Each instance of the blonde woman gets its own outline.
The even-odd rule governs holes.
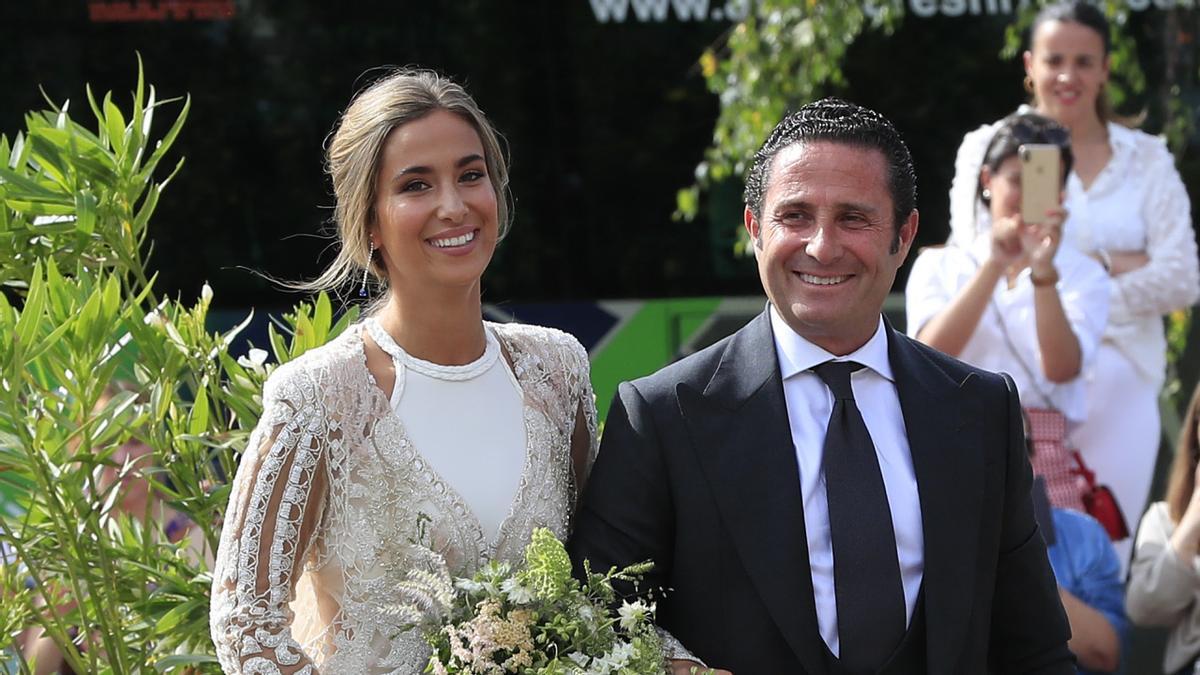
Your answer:
[[[1071,434],[1070,445],[1079,449],[1100,482],[1109,485],[1127,519],[1141,512],[1148,496],[1160,438],[1158,395],[1164,381],[1167,349],[1162,316],[1195,303],[1200,296],[1200,273],[1188,195],[1163,140],[1112,121],[1104,93],[1109,71],[1110,27],[1101,10],[1087,2],[1062,2],[1043,8],[1032,25],[1029,50],[1025,52],[1026,87],[1032,96],[1032,110],[1068,128],[1076,163],[1066,183],[1064,241],[1100,262],[1111,279],[1109,320],[1092,366],[1084,373],[1089,397],[1084,422]],[[999,125],[994,123],[967,134],[957,154],[955,178],[950,192],[952,241],[966,247],[990,226],[987,213],[977,209],[974,193],[984,151]],[[1123,567],[1127,564],[1132,544],[1129,539],[1116,543]]]
[[[470,96],[458,85],[429,71],[401,70],[379,80],[359,94],[344,113],[328,146],[328,166],[336,197],[341,253],[314,285],[332,287],[373,277],[383,294],[368,317],[325,346],[279,368],[265,385],[263,414],[235,478],[214,574],[211,627],[222,668],[232,673],[414,673],[423,671],[429,654],[420,636],[404,630],[395,614],[400,584],[424,547],[438,552],[456,573],[470,573],[487,559],[517,560],[536,526],[566,537],[574,505],[595,454],[595,412],[586,352],[574,338],[553,329],[482,321],[480,279],[508,226],[507,167],[497,134]]]

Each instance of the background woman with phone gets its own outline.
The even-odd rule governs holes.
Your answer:
[[[956,244],[923,250],[915,261],[906,290],[907,333],[925,343],[979,367],[1011,374],[1020,393],[1033,436],[1035,470],[1046,478],[1051,501],[1055,506],[1083,510],[1064,442],[1067,431],[1083,422],[1087,404],[1082,373],[1097,351],[1106,323],[1109,299],[1108,278],[1100,264],[1062,242],[1064,212],[1059,203],[1064,177],[1073,165],[1069,135],[1062,126],[1031,112],[1007,117],[993,135],[977,178],[976,199],[987,212],[990,227],[965,246]]]
[[[1087,411],[1069,439],[1102,481],[1110,486],[1127,519],[1141,512],[1148,495],[1160,437],[1158,395],[1165,378],[1166,346],[1162,316],[1200,299],[1200,273],[1188,197],[1169,152],[1162,140],[1112,122],[1104,91],[1109,71],[1110,28],[1101,11],[1084,1],[1049,5],[1034,20],[1029,50],[1024,53],[1026,89],[1032,94],[1031,109],[1056,121],[1069,130],[1075,161],[1066,183],[1064,207],[1070,215],[1064,225],[1065,241],[1097,260],[1112,279],[1109,320],[1092,368],[1085,372],[1088,384]],[[957,154],[955,179],[951,189],[951,241],[968,247],[980,231],[988,230],[989,214],[978,209],[973,193],[986,147],[999,126],[995,123],[967,134]],[[1127,565],[1131,543],[1128,539],[1117,544],[1122,565]]]
[[[1031,112],[1003,119],[988,145],[976,183],[976,198],[987,213],[990,227],[965,247],[955,244],[923,250],[915,261],[905,292],[908,334],[944,352],[986,369],[1011,373],[1024,406],[1035,472],[1045,478],[1048,496],[1055,507],[1083,510],[1064,441],[1068,429],[1081,423],[1086,409],[1085,383],[1081,373],[1097,352],[1106,323],[1109,295],[1107,274],[1099,263],[1062,242],[1064,211],[1059,203],[1064,178],[1072,164],[1069,134],[1062,126]],[[1121,609],[1119,566],[1112,551],[1085,545],[1092,541],[1109,546],[1102,527],[1085,514],[1078,514],[1079,522],[1060,515],[1073,530],[1051,558],[1072,631],[1069,645],[1086,671],[1111,672],[1120,666],[1120,637],[1126,627]],[[1112,566],[1074,564],[1075,559],[1110,562]]]

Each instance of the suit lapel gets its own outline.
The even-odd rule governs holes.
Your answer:
[[[949,674],[956,664],[968,626],[975,582],[975,571],[984,476],[983,454],[980,448],[963,445],[964,441],[978,436],[965,432],[971,423],[969,402],[976,377],[969,375],[960,383],[951,379],[905,337],[898,334],[889,326],[889,358],[893,369],[918,486],[924,534],[924,588],[926,608],[928,672]]]
[[[677,392],[682,415],[689,428],[700,464],[706,475],[723,520],[744,565],[768,611],[806,670],[814,674],[824,672],[808,557],[797,461],[793,446],[769,316],[765,312],[739,331],[729,342],[718,367],[703,393],[681,384]]]

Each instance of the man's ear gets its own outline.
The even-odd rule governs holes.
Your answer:
[[[919,214],[918,210],[914,208],[906,219],[899,226],[896,233],[892,253],[900,255],[900,260],[903,261],[906,257],[919,229]]]
[[[755,253],[761,246],[761,225],[758,219],[754,215],[749,206],[746,206],[744,210],[744,226],[751,240],[752,246]]]

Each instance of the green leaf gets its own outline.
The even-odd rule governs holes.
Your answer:
[[[125,149],[125,137],[126,123],[122,114],[117,106],[111,102],[111,93],[106,95],[103,104],[105,119],[105,127],[109,136],[109,142],[118,154],[123,154]]]
[[[339,335],[350,325],[357,321],[361,311],[360,307],[356,305],[346,310],[335,325],[330,329],[328,337],[331,339]]]
[[[276,362],[281,364],[289,361],[291,356],[283,339],[276,330],[273,323],[268,325],[268,337],[273,350]]]
[[[5,167],[0,167],[0,182],[9,184],[8,193],[8,200],[35,201],[40,201],[69,206],[74,206],[74,201],[71,196],[63,192],[53,190],[34,180]]]
[[[214,656],[202,654],[178,654],[165,657],[155,662],[155,667],[158,672],[165,672],[176,667],[205,664],[215,664],[219,663],[218,659]]]
[[[204,389],[207,378],[202,383],[201,388],[196,394],[195,400],[191,409],[188,427],[188,434],[199,435],[208,430],[209,414],[209,408],[208,397]]]
[[[41,262],[39,259],[35,264],[29,291],[25,299],[25,303],[17,323],[15,332],[18,344],[27,349],[31,346],[42,319],[46,298],[46,291]]]
[[[323,343],[328,332],[332,318],[332,314],[331,303],[327,294],[321,292],[317,298],[315,304],[315,310],[312,323],[315,330],[314,337],[318,343]]]
[[[139,183],[147,181],[159,162],[172,145],[184,125],[190,108],[190,94],[185,100],[184,106],[170,129],[157,143],[154,151],[142,170],[138,175],[136,179]]]
[[[196,607],[198,603],[194,600],[178,604],[162,616],[155,625],[155,633],[162,635],[169,632],[183,621]]]
[[[75,204],[76,214],[75,229],[82,234],[90,235],[94,232],[96,220],[96,209],[98,202],[97,198],[89,191],[85,190],[75,194]]]

